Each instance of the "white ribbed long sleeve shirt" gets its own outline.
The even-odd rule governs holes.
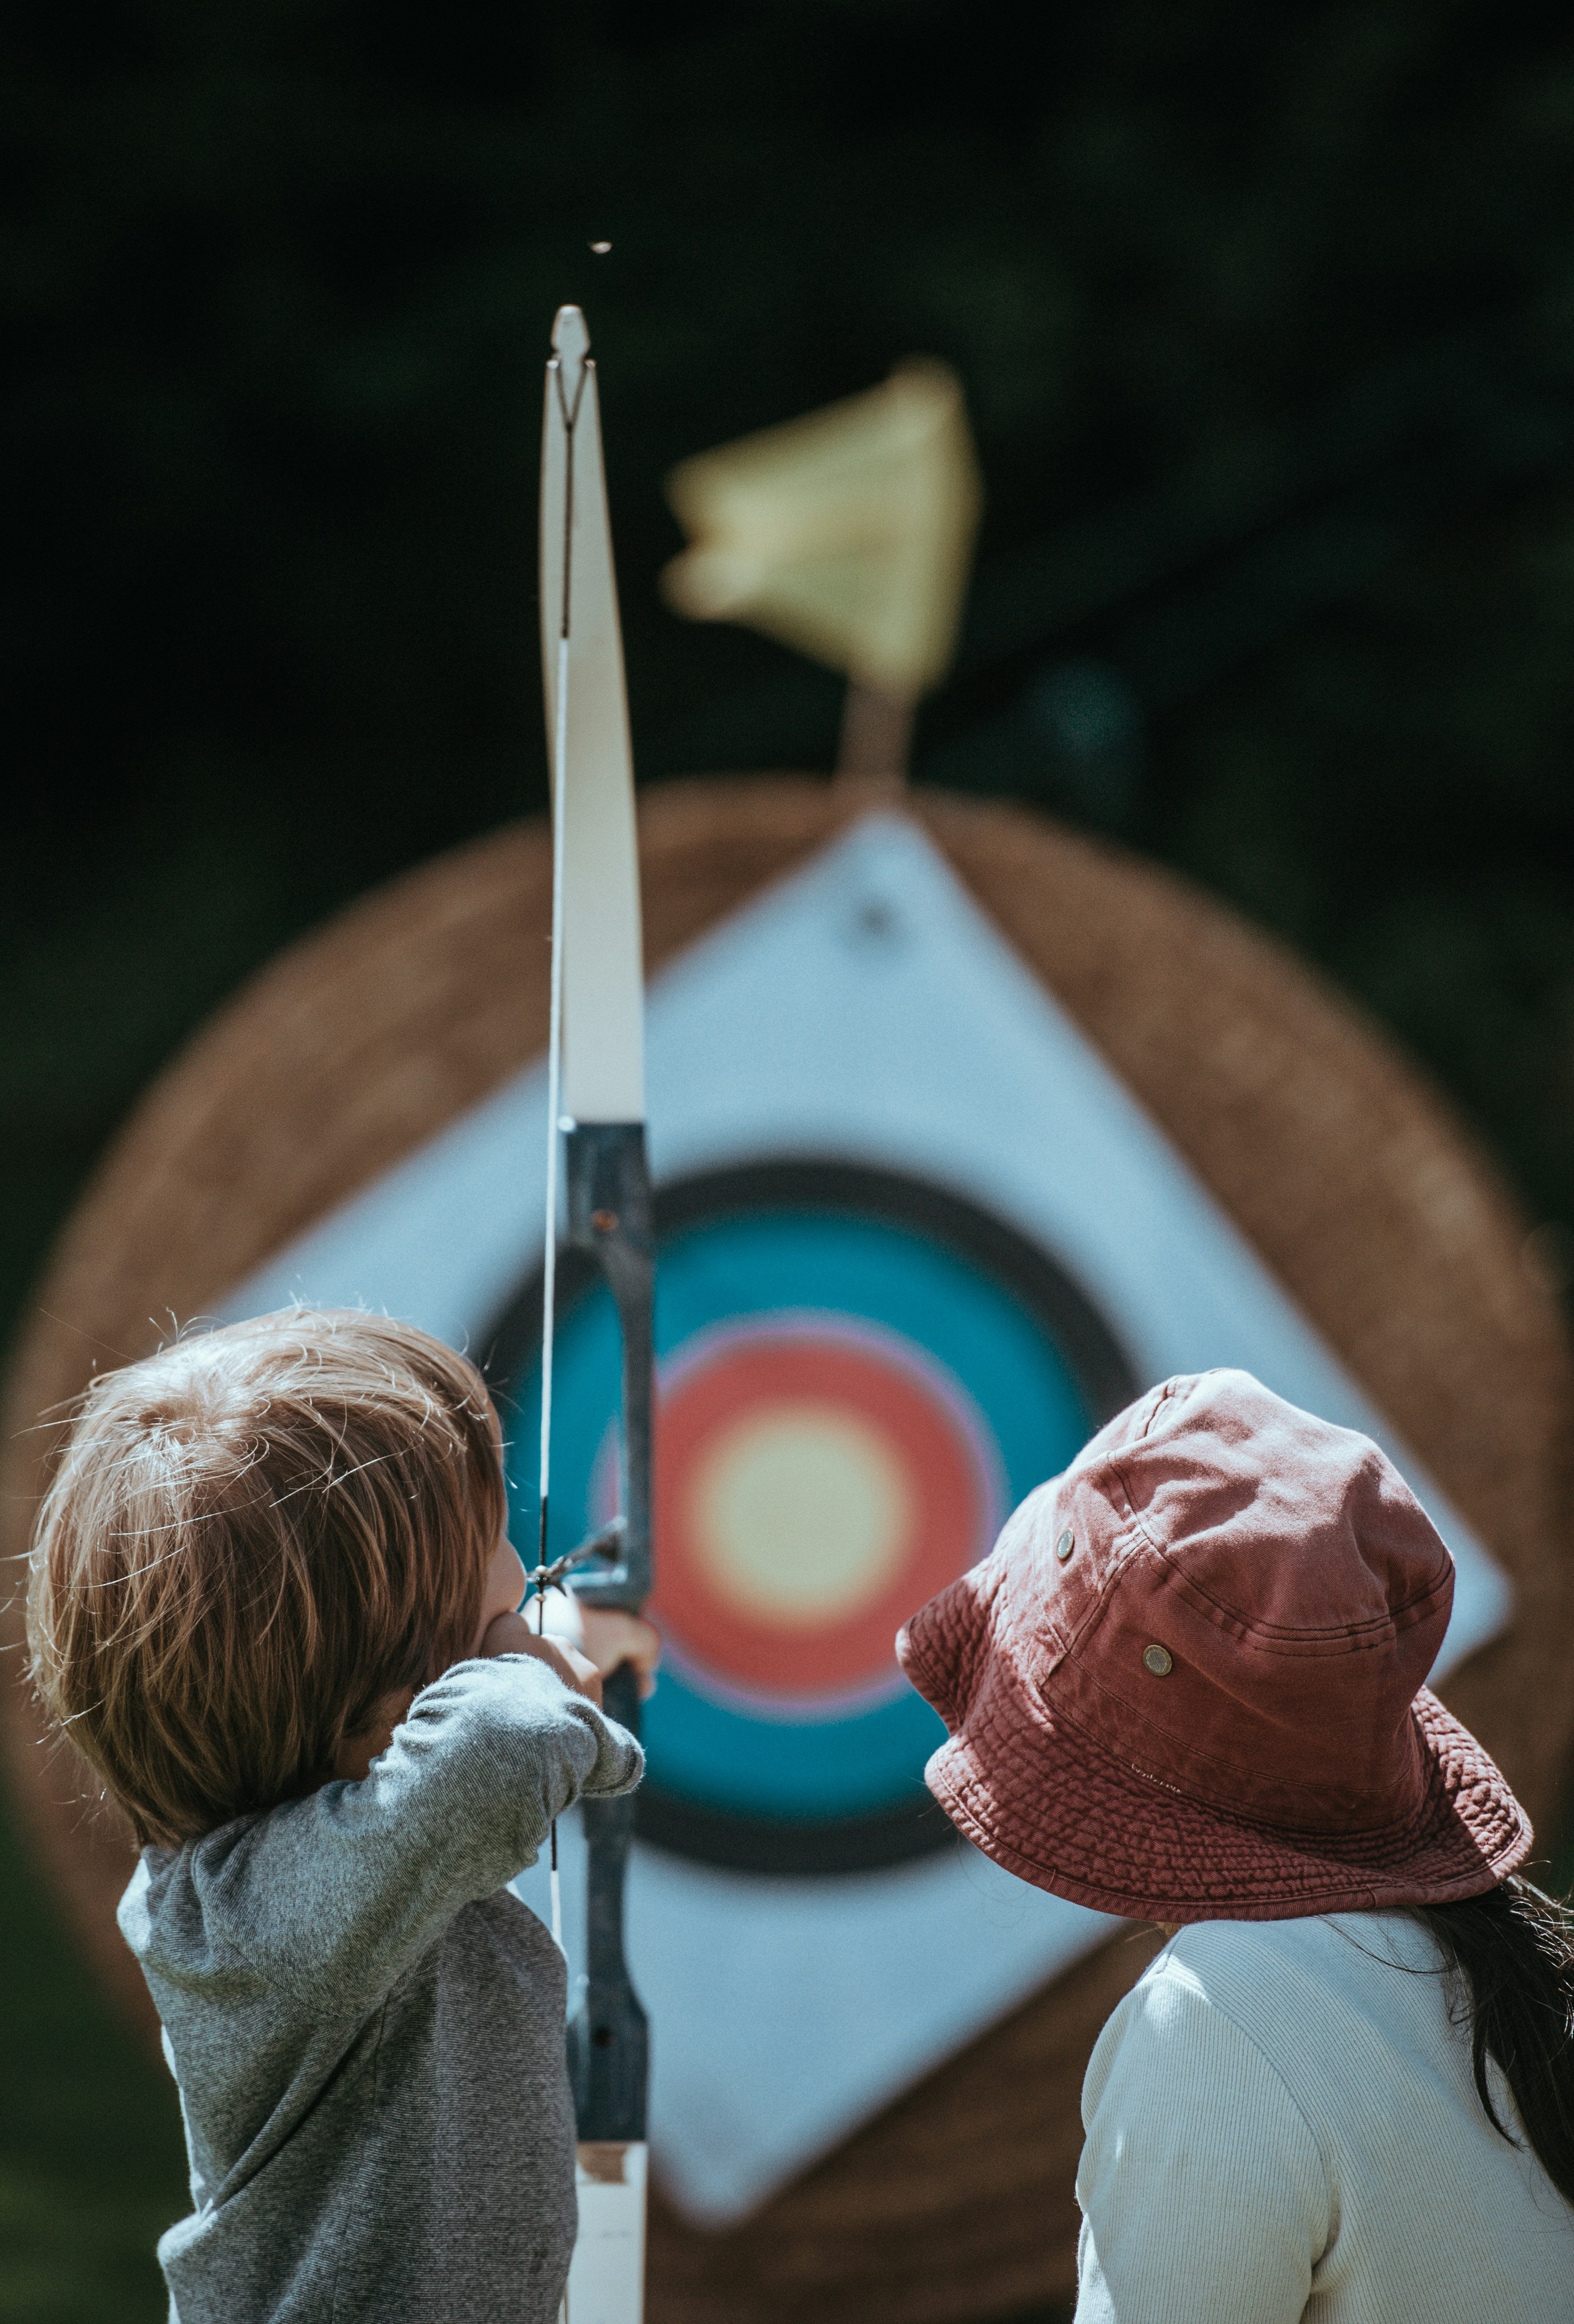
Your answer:
[[[1095,2048],[1084,2085],[1079,2324],[1574,2324],[1574,2216],[1524,2145],[1510,2146],[1492,2127],[1474,2089],[1468,2033],[1449,2021],[1449,1987],[1427,1932],[1402,1914],[1356,1914],[1267,1923],[1210,1922],[1182,1929],[1113,2015]],[[1501,2119],[1519,2128],[1506,2087],[1493,2077]]]

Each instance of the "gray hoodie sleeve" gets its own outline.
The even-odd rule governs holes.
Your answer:
[[[638,1742],[530,1655],[506,1655],[457,1664],[421,1693],[365,1781],[339,1782],[197,1844],[190,1865],[208,1938],[277,1984],[315,1996],[327,2014],[363,2014],[427,1948],[463,1905],[493,1893],[533,1861],[553,1819],[582,1794],[626,1791],[643,1770]]]

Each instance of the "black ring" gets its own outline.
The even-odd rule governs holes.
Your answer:
[[[798,1160],[741,1165],[672,1181],[653,1192],[656,1246],[691,1225],[768,1211],[795,1210],[908,1226],[968,1258],[1002,1290],[1030,1311],[1064,1360],[1097,1426],[1130,1402],[1139,1387],[1132,1360],[1088,1296],[1063,1267],[1003,1221],[948,1189],[884,1169],[839,1161]],[[636,1794],[636,1832],[650,1844],[693,1860],[750,1873],[822,1877],[880,1868],[929,1855],[957,1842],[955,1831],[936,1803],[919,1786],[911,1801],[866,1814],[793,1821],[727,1813],[664,1792],[647,1779]],[[480,1336],[486,1374],[500,1406],[540,1355],[543,1276],[539,1268],[507,1303],[489,1332]],[[559,1251],[557,1276],[560,1330],[575,1305],[602,1279],[594,1256],[572,1250]]]

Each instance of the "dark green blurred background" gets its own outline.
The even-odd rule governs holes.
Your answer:
[[[918,779],[1023,796],[1176,863],[1325,964],[1431,1066],[1519,1191],[1553,1270],[1574,1240],[1574,43],[1564,12],[1492,5],[1246,5],[1240,0],[1003,11],[982,0],[609,0],[554,11],[489,0],[23,0],[1,30],[6,202],[0,229],[10,548],[4,586],[7,750],[0,1299],[12,1320],[81,1178],[153,1070],[246,971],[343,900],[417,859],[543,803],[532,569],[541,358],[556,304],[584,303],[598,349],[641,775],[831,761],[839,696],[833,680],[742,632],[684,628],[659,607],[653,576],[678,543],[659,485],[679,456],[872,383],[910,352],[946,356],[965,379],[990,493],[978,579],[958,675],[922,720]],[[149,2245],[182,2200],[171,2091],[106,2020],[23,1867],[0,1863],[5,2031],[0,2123],[0,2320],[162,2315]]]

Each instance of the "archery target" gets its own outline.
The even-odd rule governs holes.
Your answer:
[[[662,1678],[644,1717],[648,1774],[638,1801],[640,1835],[682,1855],[751,1871],[801,1873],[867,1869],[949,1845],[953,1832],[923,1788],[922,1767],[944,1729],[895,1665],[895,1631],[930,1596],[986,1554],[1005,1514],[1135,1390],[1131,1362],[1071,1277],[1023,1237],[959,1197],[888,1171],[798,1163],[709,1173],[658,1189],[655,1326],[658,1373],[653,1487],[658,1580],[652,1610],[667,1640]],[[585,1266],[560,1275],[549,1554],[561,1554],[616,1509],[620,1344],[611,1296]],[[497,1328],[490,1367],[519,1444],[533,1445],[540,1427],[540,1279]],[[520,1539],[534,1519],[533,1480],[512,1480]]]
[[[1240,1362],[1293,1400],[1387,1440],[1456,1552],[1458,1580],[1448,1646],[1456,1655],[1503,1620],[1503,1580],[1460,1519],[1086,1041],[1007,949],[916,828],[875,816],[678,959],[651,991],[647,1016],[650,1157],[668,1250],[658,1264],[657,1323],[679,1371],[702,1333],[803,1311],[891,1333],[893,1314],[918,1315],[945,1258],[1042,1317],[1041,1378],[1055,1350],[1086,1386],[1081,1418],[1059,1432],[1041,1395],[1033,1483],[1136,1384],[1214,1363]],[[928,1714],[898,1695],[860,1709],[799,1693],[791,1707],[707,1660],[680,1607],[670,1718],[659,1690],[650,1707],[656,1770],[628,1873],[628,1956],[653,2024],[652,2168],[689,2217],[717,2227],[743,2218],[885,2101],[1101,1939],[1108,1923],[1010,1876],[949,1837],[919,1788]],[[481,1355],[527,1397],[540,1324],[528,1288],[541,1268],[546,1084],[539,1065],[404,1161],[243,1286],[230,1313],[310,1300],[375,1300]],[[563,1279],[564,1359],[576,1366],[565,1428],[583,1416],[567,1517],[550,1546],[572,1548],[615,1471],[616,1344],[609,1314]],[[978,1475],[1009,1468],[1009,1365],[987,1389],[969,1374],[957,1296],[950,1323],[903,1329],[903,1375],[980,1414]],[[775,1441],[708,1438],[684,1489],[724,1504],[754,1455],[783,1453],[781,1400],[753,1407]],[[890,1439],[840,1406],[838,1456],[913,1489]],[[756,1294],[741,1238],[761,1231],[753,1268],[797,1212],[814,1231]],[[583,1959],[584,1884],[576,1840],[567,1833],[562,1892],[571,1974]],[[526,1451],[514,1506],[533,1529],[530,1420],[514,1399],[508,1433]],[[806,1277],[811,1241],[844,1235],[864,1222],[819,1276]],[[847,1305],[856,1246],[884,1296]],[[517,1892],[545,1915],[545,1875],[537,1868]],[[757,1604],[749,1630],[755,1662],[772,1655]],[[554,1427],[555,1464],[571,1440]]]
[[[690,1228],[722,1232],[742,1208],[720,1180],[745,1172],[760,1214],[801,1212],[806,1188],[753,1174],[833,1171],[807,1205],[820,1222],[872,1221],[968,1262],[1042,1330],[1096,1416],[1104,1398],[1077,1317],[1089,1309],[1142,1381],[1190,1364],[1243,1360],[1292,1397],[1384,1434],[1444,1525],[1460,1563],[1450,1658],[1499,1633],[1443,1685],[1539,1819],[1551,1816],[1570,1728],[1563,1473],[1572,1387],[1556,1304],[1521,1262],[1523,1225],[1404,1062],[1285,955],[1180,882],[1008,807],[917,795],[902,816],[859,822],[823,781],[782,778],[660,787],[642,801],[654,1167],[663,1268]],[[1076,2093],[1092,2036],[1145,1957],[1129,1942],[1079,1958],[1104,1929],[959,1848],[793,1872],[721,1860],[716,1842],[872,1846],[865,1816],[891,1831],[891,1805],[724,1796],[680,1767],[667,1781],[686,1830],[637,1843],[630,1870],[630,1958],[654,2027],[650,2311],[659,2324],[782,2324],[801,2308],[810,2252],[818,2314],[866,2324],[988,2316],[1063,2297],[1073,2275]],[[14,1554],[49,1471],[36,1416],[65,1406],[106,1350],[142,1352],[163,1315],[242,1314],[301,1296],[380,1304],[477,1352],[539,1268],[551,846],[532,826],[423,868],[288,953],[201,1034],[129,1121],[55,1257],[12,1369],[5,1521]],[[921,1547],[899,1523],[912,1475],[875,1424],[890,1380],[941,1407],[986,1488],[1002,1427],[950,1342],[798,1282],[724,1322],[674,1330],[663,1355],[694,1534],[681,1560],[693,1637],[681,1650],[716,1699],[779,1738],[784,1700],[867,1707],[862,1665],[828,1662],[830,1601],[857,1613]],[[34,1738],[14,1689],[7,1735],[13,1781],[77,1929],[128,2011],[148,2005],[113,1921],[125,1860]],[[800,1513],[833,1476],[863,1517],[792,1581],[750,1563],[784,1473],[797,1475]],[[841,1375],[832,1425],[788,1361],[801,1340],[875,1362]],[[601,1409],[587,1418],[583,1493],[593,1512],[616,1456]],[[1058,1310],[1021,1273],[1023,1249],[1059,1268],[1077,1297]],[[563,1277],[564,1331],[593,1330],[586,1284]],[[568,1945],[576,1951],[576,1831],[563,1828]],[[1460,1508],[1514,1578],[1511,1609]]]

